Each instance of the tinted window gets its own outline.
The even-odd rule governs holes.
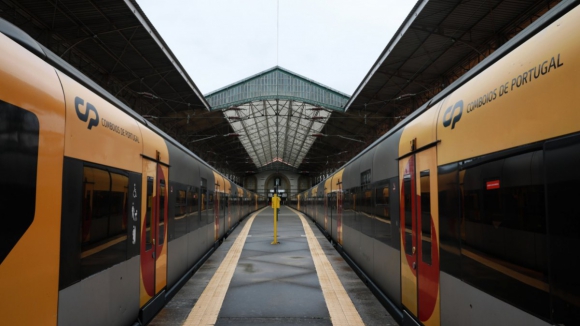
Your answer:
[[[0,229],[0,265],[32,223],[35,215],[37,169],[39,132],[39,123],[37,117],[32,113],[2,101],[0,101],[0,169],[2,176],[0,180],[0,206],[2,210],[2,225]]]
[[[370,184],[371,178],[371,170],[367,170],[362,173],[361,174],[361,186],[364,186]]]
[[[184,187],[176,184],[173,184],[176,190],[175,195],[175,202],[174,215],[172,223],[172,226],[175,238],[182,236],[187,233],[187,217],[186,194],[187,192]]]
[[[154,233],[153,235],[154,229],[150,226],[152,226],[152,220],[153,216],[152,212],[153,204],[153,196],[154,178],[148,175],[147,179],[147,183],[146,188],[147,186],[146,211],[146,239],[145,243],[146,247],[146,250],[150,250],[152,247],[152,239],[154,239]]]
[[[85,166],[83,170],[83,188],[81,219],[81,277],[87,276],[114,264],[125,260],[127,248],[127,194],[129,182],[128,176],[93,167]]]
[[[432,244],[431,229],[432,225],[431,214],[431,205],[430,182],[430,170],[420,171],[420,190],[421,196],[420,201],[421,227],[422,261],[429,264],[432,263],[431,255],[432,251]]]
[[[560,325],[580,325],[580,280],[578,276],[578,268],[580,268],[580,255],[576,254],[580,246],[580,206],[578,202],[580,195],[580,169],[580,136],[573,136],[546,144],[546,171],[548,216],[550,271],[550,288],[552,296],[552,323]],[[536,224],[534,216],[532,219]]]
[[[462,219],[460,218],[461,210],[460,200],[459,167],[458,163],[449,164],[449,165],[438,167],[438,181],[439,219],[440,245],[440,266],[442,271],[459,278],[461,277],[460,240],[460,227]],[[464,214],[469,214],[466,210]]]
[[[540,151],[513,156],[493,161],[480,163],[476,160],[466,164],[460,176],[460,182],[463,186],[464,218],[460,231],[461,236],[462,274],[467,282],[522,309],[545,318],[549,317],[549,295],[547,255],[547,240],[546,236],[543,173],[542,167],[543,155]]]
[[[187,214],[190,225],[189,231],[196,230],[199,226],[199,204],[200,206],[199,197],[199,191],[197,187],[189,186],[186,195]]]
[[[390,185],[389,181],[383,181],[378,183],[375,189],[375,214],[378,218],[374,222],[375,236],[379,241],[386,243],[390,243],[392,239],[392,228],[390,212]]]
[[[123,171],[96,165],[65,157],[64,162],[63,188],[61,230],[60,241],[60,260],[59,289],[63,289],[80,280],[140,254],[141,222],[141,174]],[[129,184],[131,189],[126,189]]]
[[[165,200],[166,190],[165,179],[160,179],[159,182],[159,195],[158,193],[159,199],[159,213],[158,218],[159,226],[158,233],[159,231],[158,240],[158,245],[164,244],[165,232],[165,223],[166,217]]]
[[[405,175],[403,179],[403,190],[404,216],[404,226],[405,230],[404,234],[405,238],[405,251],[407,255],[413,255],[412,227],[412,222],[413,218],[412,213],[412,190],[411,180],[412,180],[410,175]]]

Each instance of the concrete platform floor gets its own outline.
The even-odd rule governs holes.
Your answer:
[[[282,206],[278,222],[278,245],[272,245],[273,237],[273,210],[269,208],[264,209],[256,216],[250,229],[217,318],[215,325],[333,325],[317,274],[302,222],[298,215],[288,208]],[[156,326],[183,325],[193,308],[245,225],[250,219],[246,218],[155,318],[149,325]],[[306,219],[313,233],[341,283],[365,325],[398,325],[318,229],[311,220]]]

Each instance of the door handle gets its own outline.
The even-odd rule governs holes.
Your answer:
[[[155,259],[156,257],[155,249],[152,253],[152,258]]]
[[[415,262],[413,262],[413,265],[412,266],[414,271],[416,269],[417,263]]]
[[[155,239],[152,239],[152,244],[155,245]],[[414,251],[413,250],[413,252],[414,252]]]
[[[412,247],[412,254],[414,255],[416,251],[416,247]]]

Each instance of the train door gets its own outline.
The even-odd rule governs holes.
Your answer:
[[[333,225],[336,226],[336,221],[334,224],[332,220],[336,220],[336,214],[337,196],[336,192],[332,192],[327,195],[328,197],[328,210],[329,224],[330,224],[328,229],[330,236],[336,240],[337,240],[337,234],[333,226]]]
[[[228,231],[230,229],[232,225],[231,224],[231,217],[232,213],[230,209],[231,206],[232,208],[232,199],[231,195],[227,197],[227,227]]]
[[[330,194],[326,194],[326,196],[324,196],[324,229],[327,230],[328,230],[328,217],[330,213],[329,210],[329,198]]]
[[[214,215],[214,241],[216,241],[219,239],[220,225],[219,221],[221,194],[220,192],[216,191],[214,195],[214,211],[213,209]]]
[[[228,220],[228,198],[226,194],[227,193],[222,193],[220,202],[221,204],[222,220],[223,218],[222,229],[222,235],[225,235],[225,232],[229,229],[227,228]]]
[[[144,205],[145,217],[142,221],[141,230],[141,257],[142,285],[140,297],[141,306],[143,305],[165,288],[167,279],[167,247],[165,246],[167,231],[166,227],[167,223],[167,212],[168,202],[167,185],[168,167],[157,162],[143,159],[145,173],[143,177],[145,186],[143,189],[145,201]]]
[[[343,204],[343,199],[342,182],[338,182],[337,203],[337,241],[341,246],[343,242],[342,239],[342,226]]]
[[[399,165],[401,180],[400,190],[401,200],[401,268],[402,302],[406,309],[425,325],[440,325],[439,292],[439,259],[438,236],[438,203],[437,180],[436,146],[411,155],[400,160]]]

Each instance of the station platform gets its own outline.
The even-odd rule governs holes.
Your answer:
[[[273,246],[273,208],[267,207],[246,217],[232,233],[149,324],[153,326],[186,325],[277,325],[398,325],[394,320],[309,218],[290,208],[283,206],[280,210],[278,222],[278,244]]]

